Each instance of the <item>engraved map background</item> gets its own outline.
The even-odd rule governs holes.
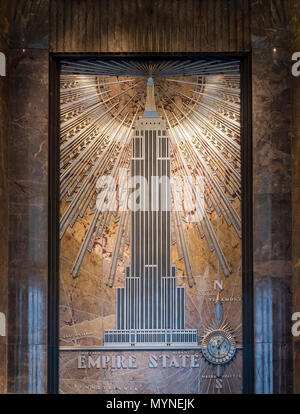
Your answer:
[[[60,357],[59,380],[61,393],[242,393],[242,282],[241,237],[228,212],[217,197],[221,190],[237,215],[241,217],[241,200],[240,181],[232,177],[228,161],[238,174],[240,170],[239,151],[230,152],[232,142],[239,145],[239,64],[232,62],[180,62],[168,68],[167,62],[145,62],[137,68],[135,63],[124,68],[111,63],[103,68],[102,62],[85,62],[66,62],[61,72],[61,147],[71,149],[61,153],[61,219],[69,208],[71,219],[61,229],[60,252],[60,309],[59,334]],[[105,144],[95,152],[93,147],[109,123],[108,136],[118,130],[125,136],[135,116],[140,116],[144,110],[146,83],[149,67],[155,80],[157,109],[160,116],[169,120],[166,134],[174,133],[171,142],[171,175],[181,174],[174,153],[180,150],[193,176],[202,173],[205,164],[205,208],[209,222],[229,269],[227,274],[204,228],[197,223],[189,222],[187,212],[181,213],[179,225],[173,211],[171,220],[172,238],[172,263],[177,268],[177,286],[186,286],[186,328],[197,329],[199,349],[179,349],[115,350],[103,349],[103,334],[105,329],[115,329],[116,287],[124,286],[125,266],[130,264],[130,240],[128,227],[124,226],[113,286],[108,286],[116,240],[120,224],[120,212],[111,213],[96,229],[91,230],[94,214],[96,190],[90,171],[106,148]],[[239,348],[234,359],[223,367],[221,386],[216,377],[216,367],[208,363],[202,355],[200,347],[202,337],[214,318],[214,307],[217,293],[215,280],[220,281],[224,288],[220,296],[224,309],[224,318],[230,323]],[[136,356],[136,368],[78,368],[79,355],[122,355],[126,358],[130,355]],[[77,274],[74,274],[74,263],[90,230],[92,235]],[[168,355],[167,367],[149,368],[150,355]],[[182,354],[197,356],[199,367],[177,367]],[[104,161],[106,174],[111,171],[121,147],[119,146]],[[187,152],[188,145],[175,145],[183,129],[187,132],[184,141],[195,142],[194,153]],[[77,195],[88,179],[91,184],[86,183],[85,204]],[[67,169],[78,163],[68,175]],[[180,237],[178,225],[182,230],[184,238]],[[196,154],[203,164],[191,156]],[[190,270],[186,270],[186,263],[190,263]],[[84,133],[85,140],[78,141]],[[126,104],[126,111],[120,112]],[[130,152],[126,158],[130,162]],[[163,73],[164,63],[167,70]],[[221,149],[221,137],[224,143]],[[183,250],[189,258],[184,257]]]

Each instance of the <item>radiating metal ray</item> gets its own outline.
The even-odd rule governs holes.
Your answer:
[[[73,277],[77,276],[86,252],[91,252],[96,239],[101,237],[103,231],[110,223],[112,212],[100,212],[95,208],[97,196],[96,181],[99,176],[105,174],[115,176],[117,170],[130,165],[130,138],[133,126],[133,120],[142,111],[141,105],[145,95],[145,79],[150,74],[156,79],[162,79],[164,83],[158,83],[157,92],[158,108],[167,122],[171,143],[171,172],[182,178],[190,174],[193,181],[198,176],[204,176],[204,207],[198,205],[202,219],[195,223],[201,238],[205,238],[210,249],[215,252],[224,274],[228,276],[231,270],[209,218],[213,212],[224,218],[228,226],[233,226],[240,237],[241,233],[241,220],[233,204],[234,200],[241,198],[240,149],[240,105],[239,62],[219,59],[196,59],[152,62],[86,59],[62,62],[61,89],[61,173],[60,177],[62,207],[60,237],[82,217],[89,217],[88,230],[83,240],[72,270]],[[113,214],[120,216],[108,282],[111,287],[114,282],[118,261],[122,259],[125,246],[128,242],[128,214],[117,211]],[[173,238],[177,245],[178,259],[184,259],[189,286],[193,285],[193,273],[183,230],[183,216],[174,211],[173,222]],[[185,196],[190,203],[195,202],[195,191],[191,182],[187,187]],[[184,218],[193,213],[184,209]],[[175,96],[181,99],[179,104]]]

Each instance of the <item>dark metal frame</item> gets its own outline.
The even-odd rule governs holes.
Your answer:
[[[248,394],[254,393],[254,326],[253,285],[253,204],[252,196],[253,192],[252,185],[252,101],[251,72],[251,53],[101,53],[75,53],[58,53],[50,55],[49,88],[50,92],[49,107],[49,198],[48,227],[49,233],[48,270],[48,375],[47,390],[49,394],[57,394],[59,389],[59,352],[58,348],[59,330],[59,195],[59,84],[60,64],[61,60],[89,58],[107,59],[111,58],[118,59],[149,59],[153,60],[166,59],[189,59],[203,58],[212,59],[219,58],[231,60],[239,59],[241,63],[241,138],[242,172],[242,259],[243,337],[243,393]]]

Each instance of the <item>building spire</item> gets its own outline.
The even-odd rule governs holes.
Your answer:
[[[154,82],[152,77],[149,77],[147,83],[147,93],[146,100],[145,109],[144,113],[142,117],[145,118],[158,118],[159,116],[156,109],[155,99],[154,88]]]

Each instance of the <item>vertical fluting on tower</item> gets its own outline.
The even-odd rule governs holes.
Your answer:
[[[136,343],[144,344],[149,342],[153,344],[163,344],[167,342],[182,343],[191,343],[197,341],[197,330],[185,330],[185,287],[176,287],[176,267],[171,265],[171,202],[169,139],[167,135],[165,121],[157,114],[155,102],[154,80],[150,77],[147,82],[147,93],[145,110],[141,118],[136,121],[135,129],[132,144],[131,177],[139,177],[134,181],[140,183],[139,208],[136,208],[134,197],[130,197],[131,221],[131,264],[125,268],[125,287],[117,287],[116,302],[116,331],[105,331],[105,343],[121,343],[132,342],[128,335],[133,335]],[[169,336],[168,341],[166,337],[167,331]]]

